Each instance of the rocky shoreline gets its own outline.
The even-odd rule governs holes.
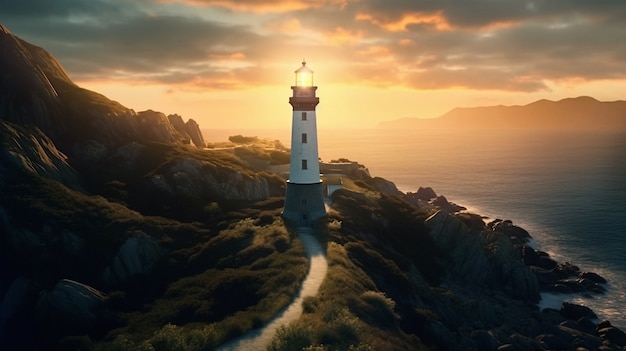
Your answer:
[[[528,318],[526,313],[519,313],[513,303],[506,312],[510,314],[511,325],[499,328],[471,330],[470,336],[481,350],[511,351],[516,350],[573,350],[577,351],[626,350],[626,333],[613,325],[607,320],[598,321],[598,317],[594,311],[585,306],[563,301],[559,309],[548,308],[540,309],[538,304],[541,297],[531,292],[519,295],[532,301],[537,310],[531,313],[533,320],[527,319],[523,322],[515,319]],[[441,209],[426,220],[434,223],[436,217],[452,216],[459,219],[469,227],[479,229],[483,224],[489,230],[503,234],[509,239],[524,265],[529,268],[536,278],[537,290],[540,293],[564,294],[575,294],[598,297],[606,293],[607,279],[594,272],[584,271],[571,262],[558,262],[547,253],[533,248],[530,244],[532,237],[528,231],[516,225],[510,220],[495,219],[488,222],[482,216],[465,212],[466,208],[450,202],[443,196],[439,196],[430,188],[420,188],[417,192],[406,194],[407,200],[422,207]],[[527,282],[516,286],[526,286],[530,292],[532,284]],[[453,349],[464,349],[454,345],[446,345]],[[510,335],[505,334],[511,330],[515,330]]]

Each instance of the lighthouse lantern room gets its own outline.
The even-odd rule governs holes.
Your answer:
[[[290,167],[289,179],[287,182],[285,202],[283,217],[294,222],[300,226],[309,226],[315,221],[326,215],[324,204],[322,182],[320,177],[316,120],[316,109],[319,99],[316,95],[317,87],[313,85],[313,71],[306,66],[306,62],[302,62],[302,66],[295,72],[295,85],[291,86],[292,95],[289,99],[292,109],[292,125]]]

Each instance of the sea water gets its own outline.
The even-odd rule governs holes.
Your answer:
[[[607,294],[588,297],[573,295],[543,295],[542,307],[558,308],[563,300],[585,305],[593,309],[601,319],[607,319],[620,328],[626,328],[626,133],[606,132],[482,131],[478,132],[369,130],[319,130],[318,135],[320,157],[325,161],[341,158],[347,158],[365,165],[373,176],[383,177],[395,183],[402,192],[415,191],[420,187],[430,186],[440,195],[477,213],[493,218],[509,219],[528,230],[535,239],[536,248],[547,252],[558,261],[568,261],[579,266],[583,270],[597,272],[609,281]],[[280,140],[289,147],[290,129],[285,130],[209,130],[203,131],[207,141],[225,141],[229,135],[240,134]]]

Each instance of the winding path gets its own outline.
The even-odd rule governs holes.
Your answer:
[[[313,236],[310,228],[297,228],[297,233],[302,243],[309,262],[309,270],[303,282],[299,292],[291,303],[276,316],[263,328],[256,329],[238,338],[218,347],[218,351],[251,351],[264,350],[269,346],[274,335],[278,328],[288,324],[298,319],[302,313],[302,303],[304,298],[316,295],[326,275],[328,266],[325,251],[317,239]]]

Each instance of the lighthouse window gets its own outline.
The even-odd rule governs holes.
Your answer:
[[[302,143],[307,143],[307,133],[302,133],[301,137]]]
[[[302,121],[306,121],[307,119],[307,114],[306,112],[302,112]]]
[[[302,161],[302,170],[307,170],[308,168],[307,161],[308,160],[304,159]]]

